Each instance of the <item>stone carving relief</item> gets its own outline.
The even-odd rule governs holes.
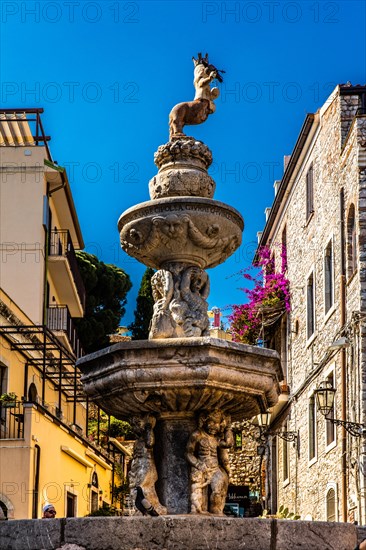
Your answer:
[[[231,425],[231,419],[218,408],[210,412],[201,413],[198,422],[198,427],[191,435],[188,442],[186,452],[186,458],[191,468],[191,513],[209,513],[223,515],[230,474],[228,449],[233,445],[234,441]]]
[[[154,155],[154,161],[157,167],[160,169],[167,164],[186,161],[198,163],[207,169],[211,164],[213,159],[212,157],[212,153],[208,146],[202,142],[185,136],[184,138],[175,140],[159,146],[158,149]]]
[[[154,301],[154,311],[149,335],[149,339],[181,337],[196,337],[208,335],[209,320],[207,315],[208,305],[206,300],[209,294],[209,278],[205,271],[197,267],[188,267],[178,264],[172,264],[168,269],[160,270],[153,276],[151,281]]]
[[[159,268],[161,264],[173,258],[173,253],[178,262],[180,254],[186,255],[192,248],[201,266],[212,266],[222,262],[238,248],[242,235],[238,232],[221,238],[221,227],[219,223],[209,223],[209,220],[202,220],[201,225],[206,224],[206,228],[204,232],[196,225],[191,216],[183,212],[179,215],[174,213],[137,220],[126,224],[121,234],[121,247],[129,254],[152,266]],[[152,256],[156,260],[151,262]]]
[[[214,180],[207,173],[192,166],[181,166],[181,167],[163,171],[159,173],[150,180],[149,185],[149,191],[151,199],[156,199],[177,196],[196,196],[208,198],[212,198],[214,194],[216,185]]]
[[[156,422],[155,416],[149,414],[141,416],[136,416],[132,418],[131,423],[137,437],[134,446],[133,455],[129,477],[129,482],[131,494],[135,502],[137,491],[137,487],[141,487],[145,497],[160,515],[168,513],[166,508],[160,504],[155,488],[155,484],[158,478],[154,457],[153,450],[155,442],[154,429]]]

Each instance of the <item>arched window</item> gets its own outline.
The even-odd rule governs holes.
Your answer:
[[[98,476],[96,472],[94,471],[92,475],[91,485],[97,488],[99,487]]]
[[[95,512],[98,510],[99,506],[98,500],[99,492],[98,490],[99,486],[98,476],[95,470],[92,474],[91,483],[91,512]]]
[[[326,511],[327,521],[331,522],[332,521],[336,521],[336,494],[334,488],[330,488],[327,493],[326,498]]]
[[[34,403],[36,403],[38,394],[36,386],[34,383],[31,383],[28,390],[28,401]]]
[[[347,273],[348,277],[352,276],[357,267],[357,261],[356,238],[356,228],[355,209],[354,204],[351,204],[348,212],[347,221]]]

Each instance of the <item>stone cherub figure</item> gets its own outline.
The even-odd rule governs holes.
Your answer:
[[[153,452],[155,440],[154,431],[156,420],[154,416],[150,414],[132,418],[131,423],[137,438],[134,445],[132,462],[129,474],[129,482],[131,494],[135,502],[139,486],[141,488],[144,496],[158,513],[160,515],[167,514],[167,509],[160,504],[155,488],[155,484],[158,478]]]
[[[186,125],[196,125],[204,122],[216,109],[214,101],[219,95],[219,89],[216,87],[210,88],[211,82],[216,79],[220,82],[224,81],[221,75],[223,71],[218,69],[213,65],[209,63],[207,52],[204,58],[200,52],[196,60],[193,56],[194,68],[194,79],[195,95],[193,101],[180,103],[174,106],[169,116],[170,140],[179,138],[185,135],[182,128]]]
[[[186,458],[191,467],[191,513],[208,513],[223,515],[223,511],[229,482],[230,469],[229,464],[228,449],[233,445],[234,441],[230,417],[223,414],[222,410],[216,409],[208,413],[202,413],[199,418],[198,427],[191,435],[188,442],[186,452]],[[208,505],[206,511],[204,491],[208,487]]]
[[[151,279],[153,297],[155,302],[149,335],[149,339],[179,337],[198,337],[208,335],[209,323],[207,313],[208,306],[207,299],[209,292],[209,279],[206,271],[194,266],[181,269],[176,265],[172,272],[165,270],[158,270]]]

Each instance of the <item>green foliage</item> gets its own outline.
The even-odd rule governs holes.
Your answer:
[[[111,420],[109,432],[109,436],[115,438],[120,437],[124,437],[127,439],[132,439],[135,437],[131,426],[128,422],[116,419],[113,417],[111,417]]]
[[[283,505],[282,504],[276,514],[268,514],[268,510],[264,510],[262,516],[258,517],[265,518],[275,518],[280,519],[295,520],[299,520],[301,516],[297,515],[293,512],[289,512],[289,509]]]
[[[74,320],[82,346],[85,352],[89,353],[105,347],[109,344],[109,335],[115,333],[125,312],[126,296],[132,285],[129,276],[121,269],[114,265],[102,263],[96,256],[85,252],[77,251],[76,255],[80,272],[86,289],[86,306],[84,318]]]
[[[115,507],[107,505],[108,504],[103,504],[103,506],[97,510],[89,514],[88,513],[86,517],[105,516],[114,516],[118,515]]]
[[[134,314],[135,318],[133,323],[128,326],[132,333],[132,339],[137,340],[148,339],[150,322],[153,314],[153,308],[154,302],[152,294],[151,279],[154,274],[154,270],[151,268],[147,268],[143,276],[137,298],[136,307]]]
[[[17,401],[17,395],[13,392],[8,392],[10,393],[5,393],[1,394],[0,398],[0,402],[6,403],[7,402],[12,402]]]
[[[101,410],[100,414],[99,433],[101,438],[107,436],[115,438],[119,437],[123,437],[126,439],[134,439],[135,437],[134,433],[131,426],[128,422],[116,419],[112,415],[110,420],[109,433],[108,430],[108,415]],[[91,440],[95,441],[97,440],[98,422],[97,417],[95,414],[90,417],[88,424],[88,435]]]
[[[129,484],[128,480],[124,477],[123,472],[122,466],[115,462],[115,473],[116,475],[115,484],[112,491],[113,495],[113,499],[118,502],[119,502],[122,507],[124,506],[126,496],[129,492]],[[120,485],[116,482],[119,477]]]

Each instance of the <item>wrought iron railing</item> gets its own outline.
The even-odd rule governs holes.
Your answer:
[[[62,256],[67,258],[72,274],[83,308],[85,308],[86,292],[80,273],[78,266],[74,248],[71,239],[70,234],[68,230],[55,230],[50,231],[49,248],[49,256]]]
[[[47,327],[52,331],[61,331],[65,333],[67,337],[71,347],[77,358],[81,357],[83,354],[82,346],[78,337],[77,332],[67,306],[59,305],[47,307]]]
[[[15,401],[13,402],[10,401],[6,402],[0,402],[0,439],[19,439],[23,438],[24,434],[24,420],[23,403]]]

